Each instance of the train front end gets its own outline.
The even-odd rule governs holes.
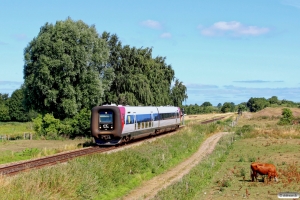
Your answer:
[[[116,145],[122,142],[122,131],[124,124],[124,107],[114,106],[109,105],[111,106],[97,106],[92,109],[91,118],[91,132],[96,144],[102,146],[107,146]]]

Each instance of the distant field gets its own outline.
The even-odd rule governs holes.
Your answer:
[[[33,127],[33,123],[31,122],[19,123],[21,122],[0,122],[0,136],[5,135],[23,135],[25,133],[32,133],[34,132]]]

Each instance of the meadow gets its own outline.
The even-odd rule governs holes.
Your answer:
[[[277,199],[278,192],[300,192],[300,172],[300,125],[278,126],[277,123],[281,117],[278,110],[269,109],[254,114],[246,113],[240,118],[236,127],[232,130],[235,134],[225,137],[232,137],[234,142],[230,143],[229,139],[224,138],[220,141],[220,145],[216,147],[215,151],[208,157],[206,161],[201,163],[179,182],[161,191],[156,195],[155,199],[237,199],[245,198],[250,199]],[[268,182],[263,177],[259,177],[260,182],[252,182],[250,179],[250,164],[255,161],[274,164],[277,168],[279,176],[279,182]],[[227,146],[221,143],[227,140]]]
[[[154,199],[231,199],[235,198],[260,199],[277,199],[277,193],[286,191],[295,192],[300,192],[299,182],[300,178],[299,164],[300,152],[300,125],[278,126],[279,115],[273,115],[244,113],[239,119],[236,127],[229,127],[230,123],[236,116],[226,119],[220,122],[202,126],[197,120],[191,120],[194,116],[186,120],[186,126],[177,133],[158,139],[153,142],[147,142],[143,145],[108,154],[93,155],[76,159],[64,164],[23,173],[14,177],[0,177],[0,189],[1,197],[5,199],[120,199],[133,189],[136,188],[144,182],[167,171],[193,154],[199,147],[206,137],[213,133],[224,131],[233,132],[221,139],[212,154],[194,168],[178,182],[158,192]],[[264,182],[261,177],[259,182],[250,182],[250,163],[255,161],[267,162],[275,164],[279,175],[279,182]]]
[[[9,139],[20,139],[24,137],[24,133],[34,133],[33,127],[33,123],[31,122],[24,122],[26,123],[18,122],[0,122],[0,137],[4,136],[9,137],[11,138]],[[2,140],[1,138],[0,140]]]

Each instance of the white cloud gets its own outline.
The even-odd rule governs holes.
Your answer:
[[[207,28],[200,25],[197,27],[201,30],[201,34],[207,36],[222,36],[226,35],[233,36],[256,36],[268,33],[270,30],[269,28],[253,26],[248,26],[244,25],[241,23],[236,21],[232,21],[228,22],[221,21],[215,23],[211,26]]]
[[[141,21],[141,25],[142,25],[149,28],[156,29],[161,29],[162,27],[161,23],[157,21],[151,20],[147,20],[142,22]]]
[[[162,38],[171,38],[172,37],[171,33],[166,32],[164,33],[163,33],[159,36]]]

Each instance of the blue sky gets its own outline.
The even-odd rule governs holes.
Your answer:
[[[23,83],[24,49],[31,40],[38,35],[40,29],[46,22],[54,24],[56,21],[65,20],[70,17],[74,20],[81,20],[90,25],[95,25],[99,34],[105,31],[118,35],[123,44],[138,47],[153,47],[153,57],[160,56],[166,57],[166,63],[171,65],[175,72],[175,76],[187,86],[188,99],[184,104],[201,104],[207,100],[214,105],[226,102],[232,102],[236,104],[247,101],[252,97],[262,97],[269,98],[276,95],[280,100],[285,99],[300,102],[300,0],[253,0],[249,1],[235,0],[222,1],[218,0],[187,0],[183,1],[139,0],[116,0],[112,1],[96,0],[48,1],[28,0],[24,1],[10,0],[0,0],[1,5],[0,20],[0,93],[11,93]]]

